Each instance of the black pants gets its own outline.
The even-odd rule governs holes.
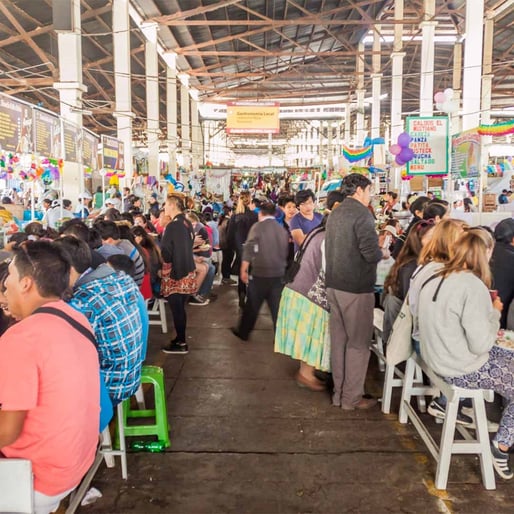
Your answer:
[[[253,276],[248,283],[247,292],[247,297],[238,329],[238,332],[246,339],[254,327],[261,307],[264,301],[266,301],[271,312],[274,329],[275,331],[283,283],[282,277],[257,277]]]
[[[222,265],[221,270],[222,274],[222,278],[226,279],[230,279],[231,274],[232,262],[234,258],[234,253],[233,249],[222,249]]]
[[[167,297],[168,304],[169,303],[177,336],[176,338],[179,343],[186,343],[186,329],[187,321],[186,306],[190,295],[178,294],[173,294]]]

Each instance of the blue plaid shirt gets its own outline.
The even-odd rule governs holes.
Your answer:
[[[96,269],[80,279],[74,290],[74,294],[70,301],[71,306],[86,316],[92,326],[97,342],[101,370],[103,371],[110,397],[117,402],[132,396],[136,391],[140,382],[141,368],[144,357],[144,343],[142,335],[142,322],[138,305],[139,290],[133,279],[124,273],[120,272],[113,272],[106,275],[104,265],[100,265],[104,272],[96,279]]]

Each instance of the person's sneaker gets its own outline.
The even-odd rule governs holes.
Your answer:
[[[234,285],[238,282],[230,278],[223,278],[221,281],[222,284],[229,285]]]
[[[242,335],[237,329],[236,327],[232,327],[230,330],[235,336],[243,341],[248,341],[249,337],[247,336]]]
[[[493,459],[493,465],[495,470],[500,477],[504,479],[509,480],[513,478],[514,474],[509,465],[509,454],[499,449],[497,442],[493,440],[491,443],[491,451]]]
[[[432,400],[427,409],[427,412],[434,417],[443,420],[445,419],[446,411],[446,406],[441,403],[439,398]],[[473,419],[469,416],[463,413],[461,408],[457,414],[456,423],[467,427],[472,428],[473,423]]]
[[[346,411],[361,410],[366,410],[375,407],[377,404],[377,400],[373,397],[369,395],[364,395],[357,403],[353,404],[348,404],[341,403],[341,408]]]
[[[161,352],[168,354],[182,354],[184,355],[188,353],[188,347],[186,343],[172,342],[167,345],[161,348]]]
[[[210,300],[205,298],[202,296],[197,294],[197,295],[192,296],[189,301],[189,305],[204,306],[208,304],[209,304]]]
[[[476,428],[474,417],[474,411],[472,407],[462,407],[460,412],[464,415],[469,416],[472,420],[472,424],[468,427],[471,428]],[[497,432],[499,427],[498,423],[491,421],[489,419],[487,420],[488,432],[492,433],[496,433]]]

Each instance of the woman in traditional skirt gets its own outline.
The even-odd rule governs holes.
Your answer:
[[[324,224],[308,234],[300,250],[301,258],[300,267],[293,280],[285,286],[282,293],[275,336],[275,352],[282,353],[300,361],[300,368],[294,377],[299,386],[306,387],[314,391],[322,391],[326,389],[323,382],[317,379],[314,373],[315,369],[326,371],[330,371],[330,350],[329,311],[324,282],[324,250],[325,230]],[[327,208],[335,208],[342,200],[342,193],[334,192],[327,199]]]

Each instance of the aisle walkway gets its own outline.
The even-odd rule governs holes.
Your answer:
[[[166,373],[172,447],[164,454],[132,453],[128,456],[129,480],[122,482],[118,463],[115,469],[102,468],[93,483],[104,495],[94,504],[80,509],[79,513],[282,513],[355,513],[414,512],[508,513],[514,511],[514,483],[498,482],[498,491],[486,492],[481,486],[478,462],[471,456],[456,459],[452,465],[448,493],[435,491],[432,484],[434,464],[412,428],[399,425],[395,416],[383,416],[378,409],[372,412],[345,412],[330,405],[329,395],[298,388],[292,378],[297,366],[291,359],[273,353],[270,316],[262,315],[249,343],[242,343],[229,332],[238,315],[235,287],[222,286],[216,302],[207,307],[189,307],[189,354],[185,356],[166,356],[158,350],[167,339],[153,326],[147,363],[162,365]],[[371,393],[380,394],[380,376],[373,361],[368,388]]]

